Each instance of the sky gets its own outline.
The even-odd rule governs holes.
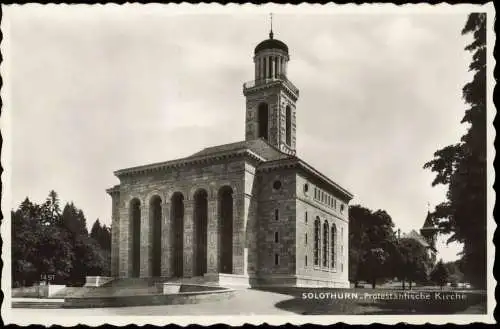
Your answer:
[[[205,147],[244,140],[245,100],[241,84],[254,78],[253,49],[269,32],[268,8],[243,7],[230,11],[217,7],[208,14],[192,8],[181,12],[160,7],[94,6],[13,6],[5,8],[3,33],[9,47],[3,51],[5,109],[9,112],[8,129],[11,153],[6,172],[10,175],[11,209],[15,209],[26,196],[41,203],[53,188],[63,203],[72,201],[85,212],[89,226],[98,218],[109,226],[111,221],[111,200],[104,190],[120,182],[112,173],[119,169],[187,156]],[[466,127],[460,123],[466,107],[461,96],[462,86],[472,78],[467,69],[472,56],[463,49],[471,37],[460,35],[467,16],[463,13],[427,13],[396,12],[376,14],[274,9],[274,36],[287,44],[290,51],[288,78],[301,90],[297,106],[297,152],[300,157],[354,194],[351,204],[360,204],[373,210],[384,209],[390,214],[397,228],[404,232],[421,228],[429,208],[445,200],[445,188],[431,186],[434,174],[422,168],[437,149],[458,142]],[[438,242],[439,257],[446,261],[458,258],[459,244],[446,245],[442,236]]]

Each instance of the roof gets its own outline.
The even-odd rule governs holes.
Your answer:
[[[242,141],[205,148],[187,157],[169,161],[128,168],[115,171],[116,176],[128,175],[138,173],[162,170],[169,167],[179,167],[197,163],[207,163],[210,161],[225,158],[232,158],[240,156],[247,156],[254,159],[259,163],[258,170],[266,170],[280,168],[284,166],[295,167],[299,167],[305,172],[317,178],[326,184],[331,186],[341,193],[348,199],[352,199],[353,195],[348,191],[296,156],[286,154],[282,152],[277,148],[271,145],[264,139],[260,138],[255,140]]]
[[[434,223],[433,218],[430,212],[428,210],[427,216],[423,225],[422,228],[433,228],[435,227]]]
[[[279,49],[283,51],[287,54],[288,54],[288,46],[283,42],[279,40],[273,38],[273,34],[271,31],[269,39],[267,39],[259,43],[256,47],[254,53],[256,54],[261,51],[269,49]]]
[[[419,242],[422,246],[426,247],[430,247],[429,243],[426,241],[424,237],[419,234],[414,229],[407,234],[404,235],[405,237],[414,239],[415,240]]]
[[[205,163],[211,160],[225,158],[241,156],[248,156],[262,162],[271,161],[289,158],[290,156],[281,152],[276,148],[272,146],[262,139],[256,139],[254,140],[244,141],[220,145],[206,148],[187,157],[177,159],[168,161],[155,163],[139,166],[131,167],[115,171],[115,175],[119,177],[119,176],[149,171],[161,170],[168,167],[178,167],[196,163]]]
[[[249,150],[261,157],[266,161],[270,161],[283,159],[291,157],[288,155],[283,153],[276,148],[267,143],[264,139],[257,139],[226,144],[209,147],[197,152],[189,157],[194,157],[214,155],[221,153],[228,152],[232,152],[240,150]]]

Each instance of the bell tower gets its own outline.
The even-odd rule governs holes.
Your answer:
[[[296,154],[296,105],[299,95],[299,90],[287,79],[287,67],[289,59],[288,47],[282,41],[275,39],[272,29],[272,16],[271,19],[271,28],[268,39],[261,42],[256,46],[253,59],[255,67],[254,80],[244,83],[243,92],[246,99],[246,129],[245,140],[263,138],[270,144],[278,148],[283,152],[292,155]]]

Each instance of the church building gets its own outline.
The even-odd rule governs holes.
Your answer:
[[[205,148],[189,157],[119,170],[114,173],[119,180],[119,184],[107,190],[112,199],[112,243],[111,268],[113,277],[156,277],[166,279],[199,277],[217,282],[221,285],[259,286],[274,285],[330,287],[349,287],[348,274],[348,205],[353,195],[300,158],[296,153],[297,131],[296,114],[298,110],[299,89],[287,78],[287,67],[290,59],[288,45],[274,38],[272,28],[268,38],[256,46],[253,58],[255,69],[254,80],[243,84],[243,94],[246,99],[245,141]]]

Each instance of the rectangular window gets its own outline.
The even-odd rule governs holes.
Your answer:
[[[305,245],[307,245],[307,239],[308,241],[307,237],[307,233],[305,233]]]
[[[279,265],[279,254],[276,253],[274,256],[274,261],[275,265]]]
[[[307,254],[306,256],[305,254],[305,266],[308,266]]]
[[[336,202],[336,198],[334,201],[334,207],[336,210],[337,207]]]
[[[277,243],[279,242],[279,232],[276,231],[274,234],[274,238],[276,244]]]
[[[308,214],[306,210],[305,215],[305,222],[307,225],[308,219]]]
[[[339,268],[341,268],[341,272],[343,272],[343,263],[341,263],[341,267]]]
[[[278,221],[279,219],[279,209],[275,209],[275,220]]]

